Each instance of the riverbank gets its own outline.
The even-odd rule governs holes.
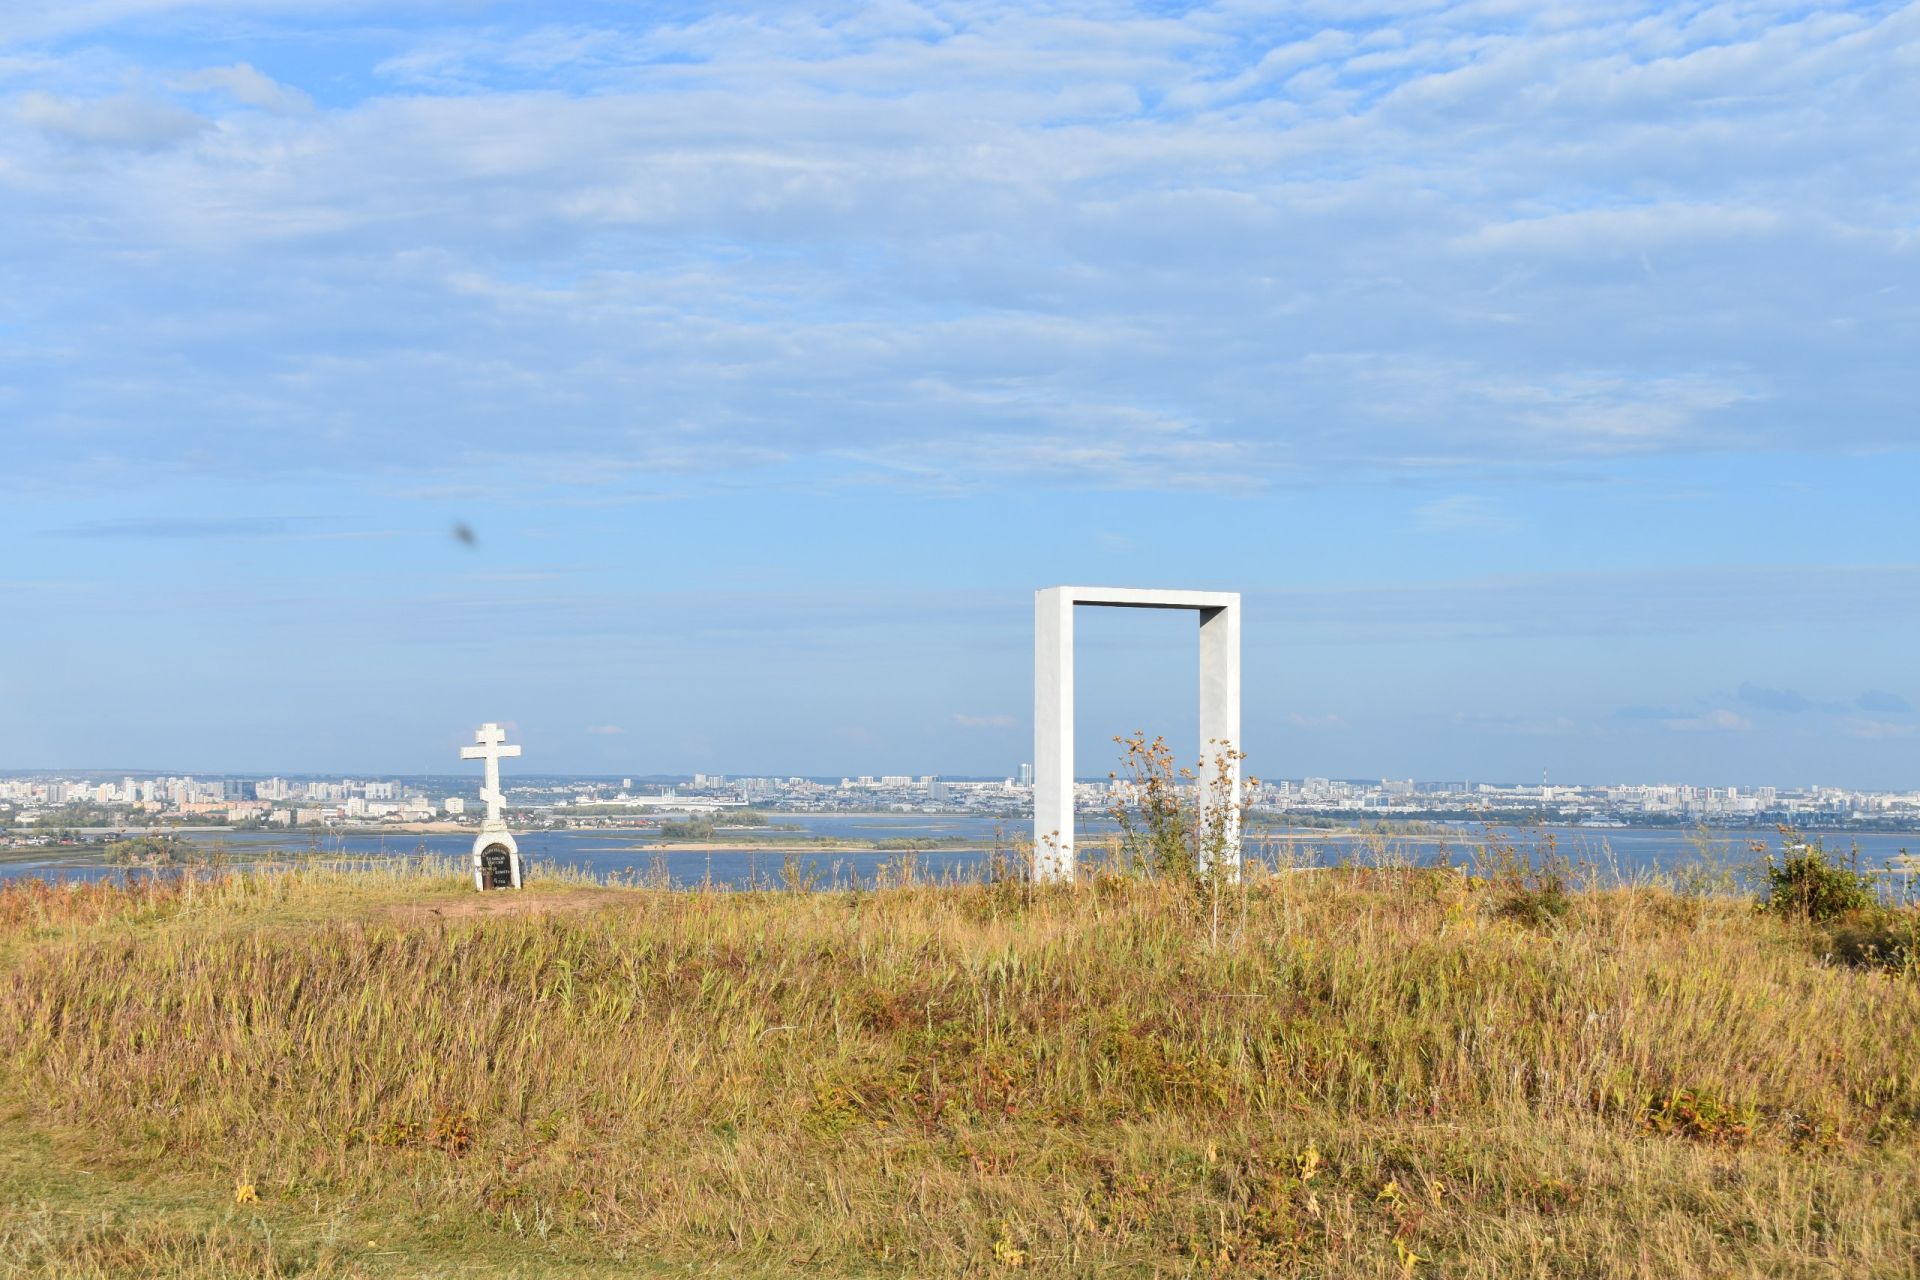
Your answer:
[[[32,883],[0,887],[0,1260],[22,1274],[615,1276],[632,1274],[1549,1276],[1908,1275],[1919,1250],[1920,982],[1823,959],[1813,933],[1729,900],[1641,888],[1573,894],[1551,913],[1517,910],[1511,887],[1432,870],[1337,870],[1250,879],[1214,909],[1179,887],[1111,878],[1043,891],[1011,884],[817,893],[628,889],[552,877],[529,895],[474,895],[451,863],[67,889]]]

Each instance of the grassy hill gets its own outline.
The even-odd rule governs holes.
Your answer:
[[[0,888],[0,1275],[738,1275],[1913,1276],[1920,1248],[1920,983],[1907,973],[1821,960],[1818,934],[1735,901],[1644,889],[1579,893],[1547,912],[1450,872],[1355,870],[1255,878],[1210,910],[1192,888],[1110,877],[1051,892],[1008,885],[803,894],[684,892],[549,882],[524,895],[476,896],[445,867],[346,875],[304,871],[137,888]]]

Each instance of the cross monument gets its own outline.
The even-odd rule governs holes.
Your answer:
[[[505,745],[505,734],[498,724],[488,722],[476,730],[476,744],[461,748],[461,758],[484,760],[484,782],[479,796],[486,806],[486,814],[473,848],[473,866],[476,889],[521,888],[524,864],[516,844],[504,821],[504,796],[500,785],[499,762],[503,757],[520,757],[522,748],[518,745]]]

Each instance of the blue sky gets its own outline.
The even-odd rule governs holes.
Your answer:
[[[0,15],[0,766],[375,771],[457,770],[454,747],[480,719],[511,722],[534,770],[1005,774],[1031,753],[1031,590],[1060,582],[1236,588],[1246,594],[1246,745],[1258,774],[1920,786],[1920,518],[1914,512],[1920,335],[1920,6],[1745,3],[682,6],[223,0],[10,0]],[[1144,726],[1192,749],[1191,621],[1082,611],[1081,762],[1098,772],[1105,736]]]

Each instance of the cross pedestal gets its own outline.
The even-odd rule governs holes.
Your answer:
[[[504,795],[500,787],[499,760],[504,757],[517,757],[522,753],[519,745],[505,746],[505,733],[497,724],[489,723],[476,730],[476,744],[461,748],[462,759],[484,760],[485,775],[480,797],[487,807],[480,831],[473,846],[472,863],[476,889],[521,888],[523,881],[523,861],[514,839],[504,823]]]

